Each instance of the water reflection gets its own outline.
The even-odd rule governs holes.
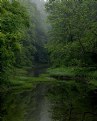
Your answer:
[[[46,83],[40,83],[36,84],[36,88],[35,88],[31,90],[20,91],[14,90],[8,92],[4,94],[5,93],[0,93],[0,121],[97,121],[97,103],[93,103],[96,101],[92,101],[97,98],[93,97],[93,94],[85,84],[77,83],[70,81],[68,82],[50,83],[44,82]]]
[[[49,91],[49,99],[51,100],[52,104],[51,110],[52,116],[53,121],[97,121],[97,101],[94,105],[92,102],[93,95],[90,94],[91,91],[90,90],[86,84],[73,82],[74,81],[68,81],[70,82],[59,83],[55,85],[52,86]]]
[[[47,93],[47,86],[48,85],[40,83],[42,84],[36,84],[36,88],[31,90],[22,91],[18,91],[14,90],[10,92],[5,93],[4,95],[4,93],[2,94],[1,92],[0,96],[1,100],[0,105],[1,103],[0,114],[1,117],[0,121],[51,121],[48,110],[49,110],[49,102],[46,97]]]

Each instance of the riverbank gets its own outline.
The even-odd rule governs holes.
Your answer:
[[[39,121],[47,120],[49,121],[53,120],[53,116],[57,119],[61,117],[61,119],[65,119],[66,116],[68,120],[69,116],[70,118],[70,111],[72,110],[71,116],[77,120],[75,121],[80,121],[85,113],[86,121],[89,121],[93,119],[97,119],[96,114],[97,116],[97,102],[97,85],[88,83],[82,83],[86,80],[74,80],[73,78],[77,76],[76,71],[78,70],[73,68],[50,68],[45,71],[45,73],[41,73],[40,75],[33,75],[35,69],[31,68],[16,68],[13,71],[9,84],[8,92],[1,93],[2,99],[2,104],[1,112],[3,112],[2,110],[5,109],[4,111],[6,111],[7,115],[2,114],[5,119],[11,119],[15,121],[19,120],[20,121],[25,118],[25,121],[27,121],[31,119]],[[59,78],[63,76],[72,77],[72,79],[68,80],[63,80]],[[57,74],[58,78],[58,80],[51,76],[56,76]],[[51,116],[49,120],[49,112],[51,113],[52,117]],[[94,69],[93,71],[89,71],[93,73],[94,73]],[[95,108],[93,109],[92,104]],[[95,112],[92,111],[95,109]],[[68,115],[64,116],[64,114]],[[21,120],[21,115],[22,117],[22,119]],[[96,82],[96,77],[95,80]]]
[[[49,76],[59,80],[77,80],[78,81],[87,83],[94,86],[95,87],[97,87],[97,72],[96,68],[92,67],[87,67],[89,68],[83,67],[84,68],[79,67],[81,68],[77,67],[62,67],[58,68],[49,68],[48,70],[48,74]]]
[[[66,81],[71,80],[75,80],[83,82],[94,85],[95,86],[97,86],[97,70],[93,67],[85,68],[87,67],[82,68],[76,67],[62,67],[58,68],[49,68],[42,72],[42,68],[39,69],[41,70],[38,69],[38,75],[36,75],[36,71],[37,72],[35,69],[32,69],[32,72],[30,68],[29,69],[25,68],[27,69],[23,68],[22,69],[16,68],[15,71],[15,76],[14,74],[11,80],[11,85],[20,85],[25,88],[31,88],[34,82],[41,82],[45,81],[49,82],[49,81],[53,82],[51,81],[64,80]],[[35,73],[35,75],[32,74]],[[29,72],[30,69],[30,74]]]
[[[51,68],[47,69],[46,67],[46,70],[42,70],[42,68],[37,69],[29,68],[15,68],[13,71],[11,77],[10,75],[10,79],[7,83],[5,88],[5,86],[1,86],[1,89],[0,90],[5,90],[16,89],[21,90],[30,89],[35,88],[33,87],[34,83],[42,82],[46,81],[44,82],[51,82],[64,81],[68,81],[72,83],[73,79],[74,80],[81,82],[86,83],[90,85],[91,85],[91,87],[95,89],[96,87],[97,89],[97,71],[96,69],[92,67],[88,68],[69,67],[62,67],[58,68]]]
[[[36,70],[35,70],[32,68],[15,68],[13,71],[13,72],[10,79],[8,83],[9,83],[9,88],[15,88],[13,89],[17,88],[16,89],[20,88],[25,89],[32,89],[32,88],[34,84],[35,83],[47,81],[48,82],[56,80],[55,79],[48,76],[48,74],[43,71],[44,72],[41,72],[38,70],[39,71],[37,76],[36,74]]]

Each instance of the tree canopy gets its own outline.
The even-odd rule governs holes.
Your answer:
[[[44,25],[42,21],[43,17],[44,17],[38,9],[36,4],[33,1],[29,0],[30,1],[24,0],[11,0],[13,1],[7,0],[2,0],[4,1],[0,1],[0,56],[1,74],[0,72],[1,82],[3,81],[1,80],[8,80],[8,76],[11,68],[14,67],[32,66],[35,63],[43,63],[47,62],[46,50],[44,46],[44,45],[47,40],[47,34],[46,34]],[[44,4],[43,2],[42,4]]]
[[[16,55],[15,56],[16,51],[21,49],[21,41],[24,36],[25,31],[28,26],[29,26],[28,15],[25,8],[22,5],[21,6],[19,2],[15,1],[9,2],[11,1],[5,0],[4,1],[0,1],[0,59],[1,71],[0,76],[2,79],[6,80],[6,76],[5,76],[8,71],[9,67],[11,67],[14,63]],[[2,77],[3,75],[3,78]]]
[[[51,56],[51,62],[57,65],[84,65],[84,66],[88,65],[95,64],[97,60],[96,55],[97,57],[97,40],[96,36],[97,30],[96,28],[97,24],[96,18],[97,14],[97,8],[96,10],[97,5],[97,1],[96,0],[90,1],[92,0],[85,0],[87,1],[81,0],[82,1],[78,0],[74,1],[70,0],[60,0],[62,1],[56,0],[49,0],[46,5],[46,9],[49,15],[48,16],[48,21],[49,21],[51,25],[51,29],[50,32],[49,30],[50,40],[47,47]]]

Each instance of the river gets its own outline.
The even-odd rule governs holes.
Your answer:
[[[1,118],[0,116],[0,121],[97,121],[97,105],[96,98],[93,97],[93,93],[89,91],[89,89],[85,84],[74,81],[60,81],[59,79],[59,82],[34,82],[33,85],[35,85],[34,88],[33,88],[29,90],[24,90],[20,91],[16,90],[11,90],[8,92],[2,94],[1,92],[0,96],[0,112]]]

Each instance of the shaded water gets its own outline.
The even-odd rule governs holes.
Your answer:
[[[33,85],[34,85],[32,89],[30,90],[11,90],[8,92],[4,93],[0,93],[0,121],[97,121],[97,93],[92,90],[90,90],[90,85],[85,84],[87,83],[82,83],[74,80],[62,81],[58,80],[57,82],[34,82]],[[39,72],[38,75],[39,77]]]
[[[47,71],[45,70],[50,66],[48,65],[44,65],[46,66],[41,65],[43,66],[34,66],[34,67],[29,69],[28,72],[29,77],[30,76],[39,77],[41,75],[39,74],[43,74]]]
[[[1,100],[0,105],[1,105],[0,108],[0,121],[51,121],[50,116],[50,114],[48,112],[50,106],[49,106],[50,104],[46,97],[48,88],[46,84],[42,83],[39,83],[34,85],[36,85],[36,88],[31,90],[21,91],[12,90],[11,92],[8,92],[4,94],[5,93],[1,94],[0,95],[0,99],[1,97],[0,102]]]

